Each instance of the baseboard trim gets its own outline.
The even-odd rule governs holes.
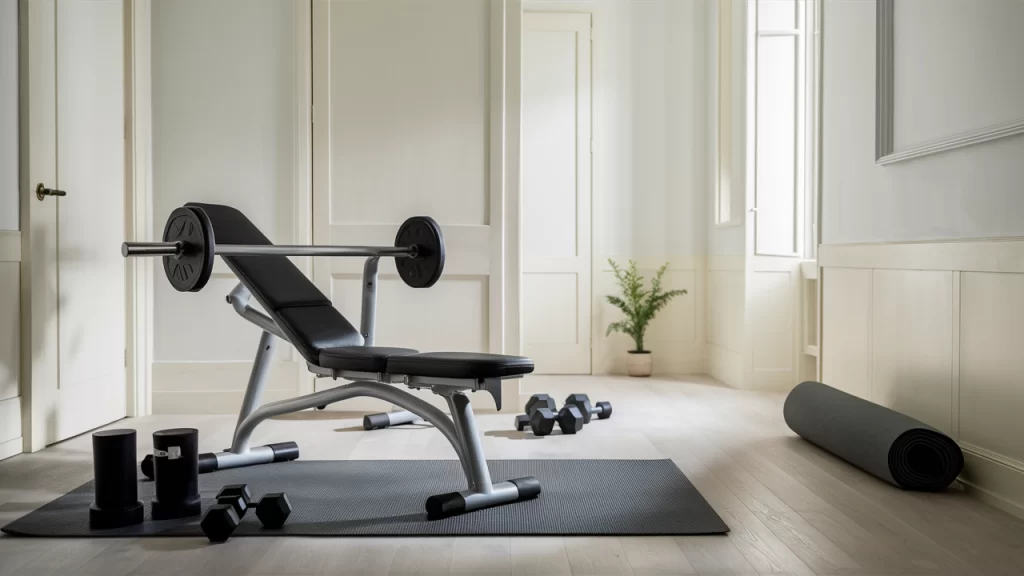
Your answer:
[[[965,469],[960,479],[968,488],[968,492],[985,502],[1020,518],[1024,519],[1024,472],[1017,466],[1004,462],[1005,457],[995,459],[988,456],[988,451],[975,449],[970,444],[961,444],[965,459]]]
[[[19,454],[23,453],[23,444],[24,446],[23,438],[20,436],[4,442],[0,442],[0,461],[1,461]]]

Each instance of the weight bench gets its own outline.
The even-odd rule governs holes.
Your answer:
[[[393,249],[348,247],[276,247],[237,209],[221,205],[190,203],[172,213],[165,229],[163,243],[127,243],[121,248],[124,256],[164,255],[164,268],[177,289],[176,277],[192,292],[207,282],[187,275],[211,271],[213,254],[219,254],[240,282],[226,298],[237,313],[263,330],[229,450],[199,455],[200,472],[294,460],[300,453],[294,441],[253,447],[249,442],[256,427],[268,418],[364,396],[390,402],[429,422],[448,439],[460,461],[468,484],[465,490],[432,496],[425,501],[428,518],[438,519],[470,511],[537,497],[542,489],[534,476],[492,483],[467,391],[487,391],[501,410],[501,380],[531,374],[535,364],[527,357],[457,352],[419,353],[413,349],[373,346],[378,262],[381,256],[424,258],[422,266],[433,266],[425,258],[440,256],[440,265],[423,272],[435,282],[443,265],[443,238],[432,219],[411,233],[403,227],[398,236],[423,240],[400,255],[402,245]],[[364,255],[361,325],[358,331],[333,306],[331,302],[286,256],[311,254],[322,255]],[[311,394],[260,405],[278,339],[291,343],[307,362],[308,369],[318,377],[347,380],[351,382]],[[424,400],[393,385],[429,390],[445,399],[451,417]],[[261,312],[249,305],[253,297],[267,313]]]

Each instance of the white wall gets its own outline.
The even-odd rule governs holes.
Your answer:
[[[19,230],[18,168],[18,0],[0,0],[0,230]]]
[[[236,0],[212,2],[201,0],[154,1],[152,11],[153,172],[153,218],[158,235],[169,212],[189,201],[224,203],[238,207],[273,241],[280,243],[307,243],[308,239],[299,237],[295,211],[296,195],[305,193],[306,157],[295,152],[301,144],[298,91],[303,86],[299,68],[296,4],[277,0]],[[165,280],[156,282],[154,301],[153,408],[156,413],[189,408],[178,401],[187,398],[195,410],[196,389],[217,398],[240,398],[259,339],[259,329],[238,318],[223,298],[237,281],[219,261],[209,285],[199,294],[175,292]],[[295,357],[289,347],[281,346],[279,356],[285,363],[274,373],[269,398],[295,393],[298,371],[288,361]]]
[[[857,2],[828,2],[825,8],[824,40],[825,52],[822,230],[824,244],[1024,236],[1024,193],[1020,190],[1024,177],[1024,135],[886,166],[875,165],[875,1]],[[898,16],[915,5],[920,18],[896,18],[897,86],[917,101],[929,99],[938,92],[964,92],[958,86],[980,94],[1004,92],[998,121],[1024,120],[1024,87],[999,78],[1020,78],[1019,54],[1024,53],[1024,38],[1018,32],[1024,24],[1024,5],[1014,0],[986,0],[987,11],[999,10],[1004,27],[984,26],[972,3],[955,2],[921,3],[899,8]],[[895,139],[898,149],[906,140],[953,135],[966,129],[983,128],[995,121],[989,110],[993,107],[980,96],[948,103],[942,114],[935,114],[926,132],[916,115],[906,119],[911,104],[896,97]],[[926,40],[927,26],[945,26],[947,41],[913,49],[921,66],[899,66],[908,39]],[[1012,45],[1016,67],[993,69],[994,64],[1007,59],[991,57],[992,50]],[[953,75],[946,62],[971,62],[977,70],[969,77]]]
[[[1024,193],[1024,137],[1017,136],[885,165],[875,164],[875,2],[827,2],[824,15],[824,57],[822,235],[821,373],[824,382],[913,416],[953,436],[965,451],[966,466],[962,479],[981,497],[1024,517],[1024,452],[1020,451],[1022,397],[1020,357],[1024,247],[1020,241],[983,242],[975,239],[1024,236]],[[1024,4],[1013,0],[988,0],[982,3],[898,0],[894,22],[895,57],[893,141],[896,152],[999,123],[1024,122],[1024,76],[1018,61],[1024,50]]]
[[[594,317],[593,368],[595,373],[624,373],[629,338],[617,334],[605,339],[605,329],[619,314],[604,303],[604,296],[617,290],[606,258],[637,259],[648,278],[658,264],[671,262],[664,281],[669,288],[686,288],[690,293],[675,300],[653,321],[645,344],[655,352],[655,371],[665,373],[703,372],[705,351],[705,255],[707,248],[707,150],[706,145],[708,96],[702,81],[707,75],[707,1],[652,0],[644,3],[625,0],[564,1],[557,0],[524,1],[524,11],[588,12],[593,14],[593,193]]]

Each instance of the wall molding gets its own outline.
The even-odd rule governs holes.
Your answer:
[[[994,125],[915,145],[900,151],[895,150],[894,138],[895,32],[895,0],[877,0],[876,5],[876,165],[887,165],[1017,135],[1024,134],[1024,118]]]
[[[22,254],[21,231],[8,231],[0,230],[0,262],[20,262],[22,258]]]
[[[958,240],[950,241],[855,244],[824,244],[819,247],[819,266],[823,268],[841,268],[927,270],[1006,273],[1024,273],[1024,238],[1006,238],[1000,239]]]

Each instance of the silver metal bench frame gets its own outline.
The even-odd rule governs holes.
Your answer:
[[[372,397],[397,405],[430,423],[448,439],[460,461],[467,481],[468,489],[434,498],[452,498],[457,494],[464,502],[460,513],[536,496],[536,493],[523,494],[515,481],[492,483],[471,404],[466,392],[484,390],[492,395],[499,411],[501,407],[501,379],[453,379],[331,370],[307,362],[308,369],[319,378],[346,379],[351,383],[298,397],[260,405],[278,339],[291,342],[273,319],[250,306],[251,293],[240,282],[226,298],[239,315],[262,329],[259,346],[240,411],[230,449],[203,456],[216,458],[216,470],[276,462],[273,445],[251,447],[250,441],[255,428],[268,418],[331,404],[355,397]],[[368,257],[364,265],[360,331],[366,346],[374,345],[378,257]],[[415,389],[428,388],[445,399],[452,417],[420,398],[393,385],[402,384]]]

